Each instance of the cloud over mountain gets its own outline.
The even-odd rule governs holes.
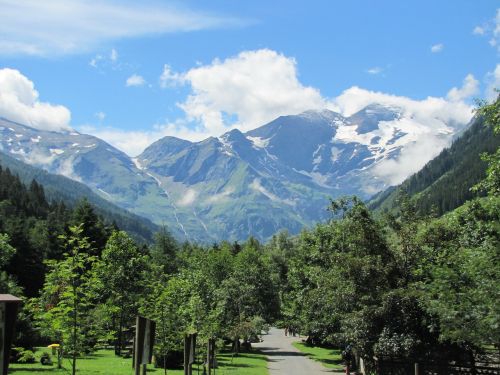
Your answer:
[[[24,124],[26,124],[38,129],[49,130],[70,130],[70,121],[71,115],[69,110],[65,107],[61,105],[53,105],[49,103],[40,101],[38,92],[35,88],[34,83],[17,70],[8,68],[0,69],[0,116]]]
[[[298,79],[297,62],[293,59],[270,49],[263,49],[252,51],[244,51],[235,56],[222,60],[216,59],[210,64],[194,68],[182,74],[184,81],[191,86],[192,92],[180,106],[185,112],[189,119],[200,121],[204,129],[213,134],[220,134],[236,123],[239,130],[250,130],[283,114],[297,114],[306,110],[325,107],[326,103],[317,89],[303,85]]]

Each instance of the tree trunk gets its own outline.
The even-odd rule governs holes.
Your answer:
[[[239,337],[238,337],[234,339],[233,344],[233,353],[235,354],[239,354],[240,348],[240,344]]]
[[[121,356],[122,343],[123,337],[122,333],[123,327],[123,311],[121,311],[120,314],[119,325],[118,334],[117,347],[115,350],[116,354],[120,356]]]

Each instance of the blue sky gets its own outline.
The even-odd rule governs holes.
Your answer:
[[[0,25],[0,93],[0,116],[28,121],[38,127],[53,128],[69,126],[101,137],[130,154],[136,154],[151,142],[166,134],[197,140],[237,127],[246,130],[259,126],[279,115],[298,113],[309,108],[327,108],[347,113],[356,109],[369,98],[388,100],[406,98],[418,103],[433,97],[458,105],[470,104],[473,97],[490,97],[500,81],[499,52],[500,34],[498,1],[476,1],[292,1],[145,1],[141,2],[111,1],[56,0],[44,2],[33,0],[0,0],[0,11],[6,21]],[[20,99],[24,90],[33,90],[28,101]]]

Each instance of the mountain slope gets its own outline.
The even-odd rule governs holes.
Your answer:
[[[375,210],[393,210],[397,208],[397,197],[400,191],[406,191],[415,201],[418,209],[423,213],[429,213],[433,209],[437,209],[437,213],[441,214],[452,210],[461,205],[475,195],[470,189],[482,179],[484,178],[487,164],[480,159],[480,154],[494,152],[500,145],[500,137],[494,135],[490,127],[486,127],[481,118],[476,118],[468,130],[463,133],[449,148],[445,149],[435,158],[425,165],[423,169],[410,177],[397,187],[389,189],[372,198],[368,205]]]
[[[179,238],[184,237],[181,228],[176,223],[175,213],[167,194],[161,184],[152,177],[137,168],[132,159],[125,154],[98,138],[73,131],[67,132],[42,131],[4,119],[0,119],[0,150],[12,157],[38,168],[42,168],[53,174],[59,174],[86,185],[95,193],[106,200],[137,215],[147,218],[157,224],[167,224],[174,235]]]
[[[348,117],[328,110],[308,111],[298,115],[282,116],[267,124],[246,133],[234,129],[218,137],[211,137],[199,142],[191,142],[168,136],[155,142],[136,158],[132,158],[96,137],[74,132],[52,132],[38,130],[0,118],[0,149],[19,160],[54,173],[63,175],[83,183],[101,197],[138,215],[148,218],[157,224],[166,224],[178,239],[210,242],[223,240],[243,240],[252,235],[263,241],[282,228],[294,234],[304,228],[327,218],[328,198],[355,194],[366,199],[374,193],[386,189],[393,181],[378,172],[388,163],[396,164],[402,153],[413,149],[417,141],[431,137],[436,141],[433,149],[420,157],[428,160],[451,140],[466,124],[448,124],[442,119],[436,118],[427,123],[396,107],[373,104]]]
[[[151,242],[153,238],[153,233],[158,230],[157,226],[147,219],[135,215],[109,202],[96,194],[88,187],[76,181],[70,179],[63,176],[51,174],[41,169],[33,167],[10,157],[0,152],[0,165],[3,168],[9,168],[13,174],[17,174],[24,184],[28,184],[33,180],[35,180],[44,187],[45,195],[49,201],[55,200],[62,201],[69,206],[74,206],[78,200],[85,198],[93,205],[97,213],[109,222],[116,222],[119,228],[128,232],[136,239],[142,242]]]

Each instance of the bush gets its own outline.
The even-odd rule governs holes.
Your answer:
[[[20,351],[19,352],[19,356],[17,360],[18,363],[28,364],[33,363],[35,363],[35,357],[34,353],[30,350],[25,350],[21,348],[18,348],[22,350]]]

